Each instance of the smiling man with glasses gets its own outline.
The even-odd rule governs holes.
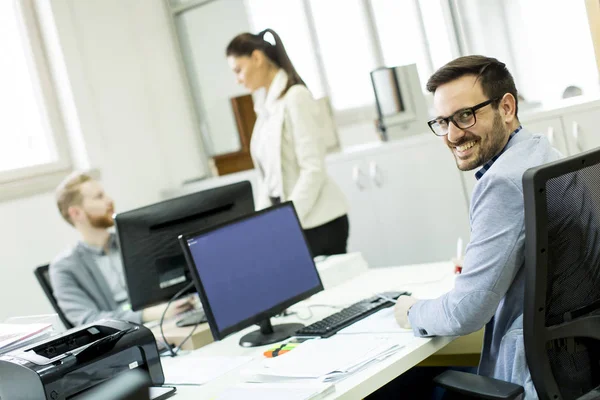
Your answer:
[[[481,56],[468,56],[456,59],[439,69],[428,81],[427,89],[434,94],[434,106],[437,117],[427,123],[433,133],[441,137],[453,154],[458,168],[463,171],[474,170],[478,181],[473,191],[470,212],[471,239],[467,248],[461,275],[457,277],[454,289],[441,297],[431,300],[420,300],[407,296],[400,297],[395,308],[396,319],[402,327],[411,328],[416,336],[443,336],[466,335],[485,327],[485,336],[478,373],[524,386],[527,398],[537,398],[526,362],[523,345],[524,257],[525,238],[522,175],[529,168],[559,159],[562,155],[553,148],[545,137],[532,134],[521,128],[517,115],[518,108],[517,91],[512,77],[505,64],[495,59]]]

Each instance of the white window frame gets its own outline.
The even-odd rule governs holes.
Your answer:
[[[301,2],[308,26],[309,38],[311,46],[314,50],[315,59],[320,80],[323,86],[323,91],[326,96],[332,97],[332,91],[327,76],[321,48],[319,44],[317,32],[310,0],[302,0]],[[378,35],[377,25],[374,16],[371,0],[362,0],[361,4],[363,11],[363,15],[368,34],[368,39],[370,46],[370,50],[375,61],[375,68],[384,66],[383,50]],[[361,107],[341,110],[333,110],[337,125],[341,127],[371,121],[375,121],[378,117],[375,102],[374,104]],[[426,50],[429,62],[432,63],[430,51],[428,46],[426,46]],[[424,32],[424,25],[421,17],[419,23],[422,32]],[[417,9],[420,11],[418,0],[413,0],[416,4]],[[422,39],[427,45],[427,41],[424,36]]]
[[[325,94],[331,98],[331,88],[329,84],[323,59],[321,55],[322,51],[319,44],[313,13],[309,0],[301,0],[308,25],[308,29],[312,46],[315,50],[315,58]],[[342,110],[333,110],[337,124],[341,127],[350,125],[361,122],[372,121],[378,118],[375,104],[372,105]],[[371,4],[370,0],[362,0],[363,14],[368,32],[368,38],[370,45],[371,51],[376,62],[376,68],[383,65],[383,58],[374,18],[373,19]]]
[[[23,47],[27,53],[30,73],[34,82],[34,87],[38,88],[38,110],[45,114],[43,119],[47,124],[48,133],[56,148],[57,160],[53,162],[4,171],[0,171],[0,200],[12,199],[46,191],[55,187],[72,169],[72,163],[65,125],[61,112],[55,85],[52,76],[49,62],[42,37],[41,31],[34,4],[32,0],[17,0],[15,4],[16,15],[20,20],[24,35],[29,45]]]

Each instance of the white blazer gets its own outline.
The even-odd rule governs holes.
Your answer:
[[[293,85],[282,98],[279,97],[287,83],[287,74],[281,68],[271,83],[268,93],[257,93],[255,99],[257,118],[253,131],[250,148],[253,161],[258,173],[258,200],[256,208],[261,209],[271,206],[270,196],[279,196],[282,202],[292,200],[304,229],[314,228],[347,214],[348,208],[342,191],[327,175],[325,161],[324,124],[320,123],[320,116],[317,103],[304,85]]]

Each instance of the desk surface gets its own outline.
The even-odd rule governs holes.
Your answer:
[[[345,306],[375,293],[390,290],[409,290],[418,298],[435,298],[451,289],[454,281],[453,266],[449,263],[438,263],[409,266],[372,269],[337,286],[317,294],[289,309],[299,314],[281,318],[274,318],[272,323],[299,322],[309,324],[337,311],[330,307],[323,307],[315,305]],[[450,343],[455,337],[415,338],[411,342],[395,354],[358,372],[335,384],[335,392],[325,399],[353,399],[362,398],[373,392]],[[238,345],[239,337],[257,328],[251,327],[223,339],[194,351],[197,356],[251,356],[256,357],[251,363],[261,363],[262,353],[268,346],[253,348],[243,348]],[[176,399],[209,399],[215,397],[226,388],[243,381],[240,369],[236,369],[202,386],[178,386]],[[165,369],[172,363],[176,363],[179,358],[163,359]],[[366,341],[371,335],[364,335]],[[307,316],[306,320],[298,317]],[[252,364],[246,364],[243,369]]]
[[[171,344],[178,346],[185,340],[185,342],[182,347],[183,350],[194,350],[213,342],[213,338],[208,323],[201,323],[194,331],[194,327],[176,327],[176,318],[173,319],[166,321],[163,326],[163,330],[166,340]],[[159,325],[153,325],[151,330],[157,340],[162,340]],[[193,329],[192,335],[187,341],[186,339]]]

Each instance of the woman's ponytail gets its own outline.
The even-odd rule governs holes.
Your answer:
[[[270,52],[266,52],[267,56],[281,68],[285,71],[288,77],[288,81],[286,86],[282,92],[281,96],[284,96],[287,91],[291,86],[299,84],[305,86],[307,86],[296,70],[287,53],[281,39],[277,33],[271,29],[269,27],[258,34],[265,43],[264,35],[269,32],[273,37],[275,41],[275,44],[271,46]]]

